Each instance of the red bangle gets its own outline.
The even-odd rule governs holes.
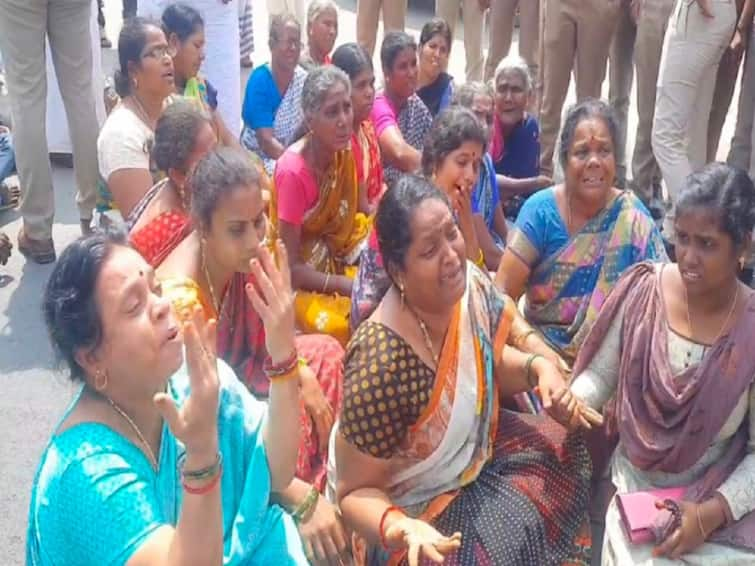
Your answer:
[[[210,492],[217,486],[222,475],[222,464],[218,471],[218,472],[212,480],[203,486],[196,488],[189,486],[186,481],[182,481],[182,486],[185,491],[189,494],[194,495],[204,495]]]
[[[278,364],[274,364],[270,356],[268,355],[263,365],[263,370],[269,378],[274,378],[287,373],[296,368],[299,361],[298,353],[295,348],[290,355],[282,362]]]
[[[385,538],[385,530],[384,532],[386,518],[390,513],[395,511],[403,514],[403,510],[397,506],[391,505],[384,511],[381,517],[379,525],[379,529],[380,541],[382,546],[385,550],[389,550],[389,547]]]

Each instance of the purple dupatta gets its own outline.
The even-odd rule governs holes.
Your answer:
[[[607,412],[607,427],[601,443],[591,442],[597,463],[606,463],[618,435],[632,464],[641,470],[680,473],[692,467],[712,444],[742,395],[747,391],[755,375],[755,348],[747,348],[755,330],[755,294],[750,298],[744,311],[729,330],[707,351],[702,362],[675,376],[669,364],[667,333],[669,329],[660,287],[660,272],[650,263],[640,263],[626,272],[606,301],[579,353],[573,375],[579,375],[593,358],[621,306],[626,305],[621,333],[622,341],[619,383],[616,396]],[[745,456],[748,431],[744,421],[723,457],[709,468],[701,479],[687,487],[684,500],[705,501],[724,482]],[[755,551],[755,511],[714,533],[710,540]]]

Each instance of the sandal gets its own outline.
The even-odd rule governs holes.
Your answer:
[[[10,186],[4,182],[0,184],[0,211],[2,211],[16,208],[18,206],[20,198],[20,187],[16,186]]]

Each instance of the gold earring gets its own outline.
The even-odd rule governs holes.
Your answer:
[[[400,302],[402,311],[405,307],[405,295],[404,286],[402,282],[399,282],[398,285],[400,296]]]
[[[108,375],[106,371],[98,370],[95,373],[94,384],[96,390],[101,392],[107,387],[108,383]]]

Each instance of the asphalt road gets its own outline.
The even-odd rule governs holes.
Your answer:
[[[41,317],[40,298],[52,267],[26,263],[21,255],[16,252],[6,267],[0,267],[0,486],[0,566],[19,564],[23,562],[29,494],[38,459],[56,422],[70,399],[73,389],[63,374],[57,371]],[[56,221],[53,235],[59,252],[79,234],[78,216],[74,203],[74,182],[71,170],[55,167],[54,174],[56,209]],[[256,63],[267,60],[265,23],[267,19],[264,2],[255,2],[255,30],[257,50],[253,56]],[[355,0],[341,0],[339,42],[355,40]],[[111,39],[115,42],[120,24],[120,1],[106,0],[107,29]],[[462,78],[464,64],[461,30],[458,29],[449,67],[452,74]],[[16,212],[0,212],[0,227],[15,239],[21,222]],[[416,33],[430,13],[426,10],[412,9],[408,19],[408,28]],[[720,155],[725,155],[732,132],[733,115],[729,117],[724,133]],[[103,50],[104,67],[111,70],[116,53],[112,50]],[[7,101],[0,98],[0,111],[7,109]],[[635,125],[633,108],[629,131],[633,132]],[[630,134],[630,151],[634,138]]]

